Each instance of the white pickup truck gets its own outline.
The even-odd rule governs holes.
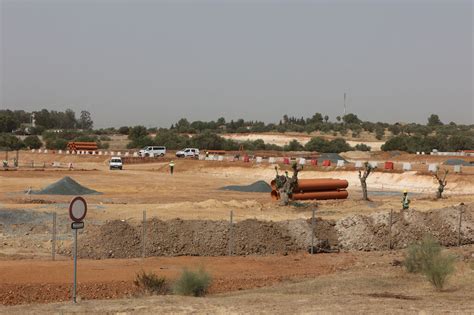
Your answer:
[[[189,157],[194,158],[198,158],[199,156],[199,149],[195,148],[186,148],[182,150],[176,152],[176,157],[180,158],[182,157],[186,158]]]

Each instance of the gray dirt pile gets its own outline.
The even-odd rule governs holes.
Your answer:
[[[452,246],[457,244],[457,234],[459,219],[460,207],[450,207],[448,208],[438,209],[427,212],[421,212],[413,210],[398,212],[394,212],[392,220],[392,240],[393,248],[405,248],[411,243],[421,240],[426,235],[430,234],[442,244],[448,246]],[[389,226],[390,216],[389,212],[381,212],[369,216],[353,215],[338,221],[336,225],[340,247],[345,249],[354,250],[366,250],[364,251],[387,249],[389,248]],[[474,242],[474,212],[473,205],[463,207],[463,217],[461,229],[461,239],[463,244],[469,244]]]
[[[68,176],[66,176],[60,180],[48,186],[41,190],[37,191],[33,191],[32,194],[49,195],[84,195],[95,194],[99,194],[101,193],[81,185],[77,182]]]
[[[263,181],[258,181],[249,185],[245,185],[241,186],[237,185],[226,186],[219,189],[222,190],[226,190],[242,192],[251,192],[268,193],[272,191],[271,187],[267,182]]]

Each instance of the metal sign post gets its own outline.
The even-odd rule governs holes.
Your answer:
[[[71,229],[74,230],[74,251],[73,255],[74,263],[74,275],[73,290],[72,294],[73,298],[73,303],[77,303],[76,297],[77,285],[77,239],[78,229],[84,228],[84,224],[83,219],[85,218],[87,211],[87,204],[84,198],[80,197],[75,197],[71,202],[69,208],[69,214],[72,221],[71,225]]]

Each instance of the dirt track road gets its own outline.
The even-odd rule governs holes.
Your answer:
[[[88,277],[83,269],[80,273],[84,282],[79,291],[83,299],[76,305],[72,304],[68,295],[71,286],[69,275],[59,277],[52,275],[58,282],[53,285],[36,283],[27,285],[27,275],[18,278],[18,284],[27,290],[25,294],[39,299],[31,299],[30,303],[47,302],[39,298],[49,297],[49,301],[60,301],[53,298],[55,293],[62,292],[61,299],[69,301],[61,303],[22,305],[0,308],[0,314],[39,314],[64,313],[99,314],[109,313],[158,314],[170,313],[175,314],[274,314],[325,313],[378,314],[382,312],[393,314],[457,313],[468,314],[474,312],[474,277],[474,267],[471,261],[457,261],[455,274],[449,279],[445,290],[439,293],[420,275],[409,274],[401,266],[393,266],[394,259],[402,259],[403,251],[349,254],[337,254],[258,257],[204,258],[190,257],[146,259],[142,266],[171,277],[185,265],[204,263],[214,278],[213,292],[238,291],[213,294],[204,298],[173,296],[136,297],[127,284],[131,281],[96,283],[100,279],[130,279],[141,266],[140,260],[82,261],[81,266],[95,269]],[[16,267],[14,262],[0,263],[0,274],[4,274],[5,268],[13,267],[15,271],[34,275],[34,263],[30,261]],[[52,272],[55,264],[59,264],[58,272],[67,268],[71,261],[54,263],[48,262],[38,263],[38,273]],[[459,257],[469,257],[474,253],[472,245],[450,250]],[[105,300],[105,299],[127,297],[123,299]],[[100,298],[103,300],[88,300],[92,298]],[[90,295],[83,295],[86,289]],[[42,275],[44,281],[49,276]]]
[[[193,269],[202,266],[211,274],[214,280],[211,292],[215,293],[233,291],[270,285],[287,279],[302,279],[330,273],[347,268],[355,261],[354,255],[349,253],[343,254],[324,254],[313,256],[306,254],[301,254],[285,256],[273,256],[259,257],[255,256],[241,257],[167,257],[139,259],[80,260],[78,266],[79,296],[88,299],[126,297],[134,293],[136,289],[133,284],[136,274],[142,270],[147,271],[152,271],[157,274],[172,279],[176,278],[184,268]],[[0,298],[1,304],[8,305],[31,303],[40,303],[69,300],[71,294],[71,282],[73,275],[73,265],[71,260],[54,261],[22,260],[0,261]]]

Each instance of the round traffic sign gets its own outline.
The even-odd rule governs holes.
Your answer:
[[[84,198],[83,198],[79,196],[74,198],[73,198],[70,204],[69,209],[69,215],[71,219],[75,222],[80,222],[85,218],[87,211],[87,204]]]

